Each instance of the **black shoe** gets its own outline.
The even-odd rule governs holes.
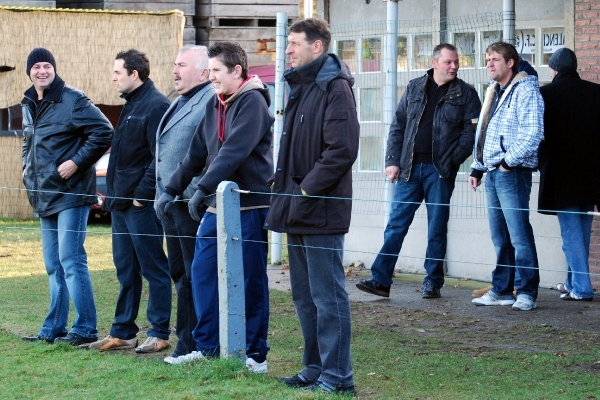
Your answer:
[[[356,390],[354,385],[346,387],[341,387],[329,388],[327,384],[327,386],[318,382],[317,382],[305,387],[304,390],[313,392],[332,393],[337,394],[345,396],[356,396]]]
[[[39,342],[54,343],[54,339],[50,339],[44,338],[38,335],[39,336],[22,336],[22,340],[28,342]]]
[[[90,338],[84,337],[75,333],[69,333],[63,337],[59,337],[54,340],[54,344],[69,344],[73,346],[77,346],[89,343],[97,342],[98,338]]]
[[[295,375],[290,377],[283,377],[279,379],[279,382],[283,383],[288,386],[292,388],[305,388],[314,384],[316,383],[313,381],[307,381],[298,374]]]
[[[367,280],[360,280],[356,283],[356,287],[360,290],[368,293],[384,297],[389,297],[390,286],[384,286],[380,284],[376,281],[372,279]]]
[[[432,282],[428,281],[425,281],[422,285],[422,298],[437,298],[441,297],[440,289],[434,286]]]

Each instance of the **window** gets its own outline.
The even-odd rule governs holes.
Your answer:
[[[459,56],[459,64],[461,68],[475,68],[475,33],[468,32],[470,33],[458,33],[454,35],[454,45],[457,47]]]
[[[337,51],[336,53],[341,60],[349,66],[351,73],[356,73],[356,42],[353,40],[342,40],[337,42]]]
[[[483,31],[481,34],[481,66],[486,68],[486,63],[485,59],[486,55],[486,50],[488,46],[498,41],[502,40],[502,31]]]
[[[543,29],[542,42],[542,64],[547,65],[551,56],[554,52],[560,48],[564,47],[565,43],[564,28],[549,28],[547,29]]]
[[[381,71],[381,38],[366,38],[362,40],[362,72],[377,72]]]
[[[359,109],[360,113],[359,116],[361,122],[378,122],[382,120],[382,103],[381,88],[359,88],[360,107]]]
[[[358,171],[367,171],[378,172],[382,171],[384,163],[383,162],[383,146],[382,139],[378,137],[360,137],[360,144],[358,162]]]
[[[398,71],[408,71],[408,39],[404,36],[399,36],[397,44],[397,67]]]
[[[431,66],[431,58],[433,50],[432,37],[429,35],[418,35],[414,37],[413,56],[413,70],[424,69],[429,69]]]
[[[535,65],[535,57],[536,47],[535,45],[536,41],[535,30],[532,29],[528,30],[521,30],[517,29],[515,32],[515,46],[518,52],[522,57],[523,59],[527,60],[530,64]]]

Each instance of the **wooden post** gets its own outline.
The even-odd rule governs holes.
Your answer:
[[[220,350],[220,358],[239,358],[245,361],[246,345],[246,329],[244,283],[244,277],[242,247],[242,237],[240,217],[240,198],[237,183],[226,181],[219,184],[217,191],[217,232],[218,254],[218,282],[219,304]]]

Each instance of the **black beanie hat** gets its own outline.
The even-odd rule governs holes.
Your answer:
[[[56,72],[56,63],[54,57],[50,51],[44,48],[36,48],[31,51],[27,59],[26,73],[29,77],[30,71],[33,65],[39,62],[49,62],[53,67]]]
[[[548,63],[549,67],[555,71],[560,72],[576,72],[577,68],[577,59],[575,53],[571,50],[567,48],[560,48],[552,55]]]

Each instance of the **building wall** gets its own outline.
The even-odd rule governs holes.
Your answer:
[[[593,82],[600,83],[600,1],[579,0],[575,0],[575,10],[574,14],[575,24],[575,50],[578,60],[578,70],[582,78]],[[590,248],[590,271],[593,284],[596,289],[600,289],[600,218],[596,216],[592,229],[592,242]]]

